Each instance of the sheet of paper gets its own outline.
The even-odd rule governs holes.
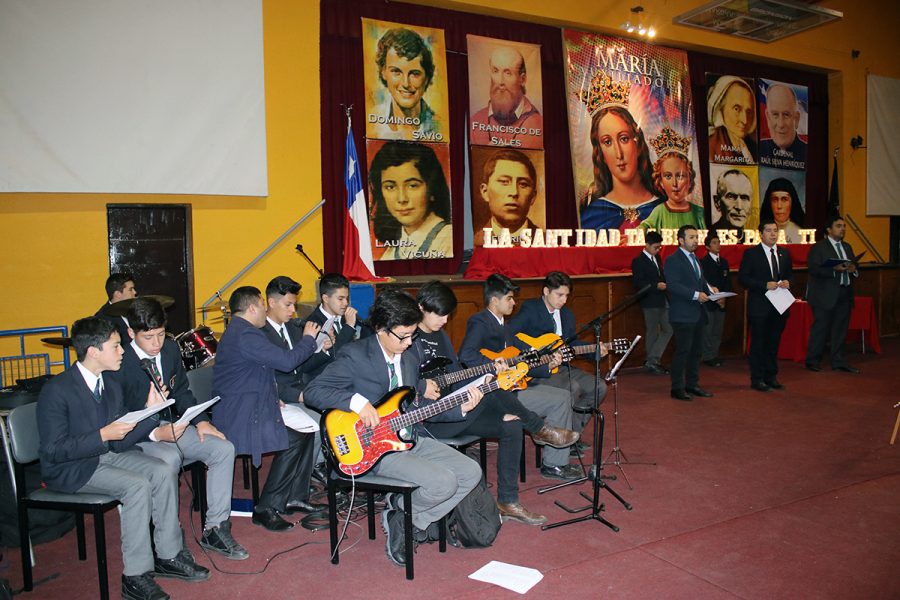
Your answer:
[[[317,335],[316,340],[317,347],[316,352],[322,351],[326,340],[333,329],[334,319],[333,317],[329,317],[323,325]]]
[[[490,583],[521,594],[525,594],[544,577],[542,573],[535,569],[523,567],[497,561],[492,561],[468,576],[470,578],[479,581]]]
[[[137,423],[146,418],[175,403],[174,399],[169,399],[161,404],[157,405],[137,411],[132,411],[117,419],[116,422],[129,423]]]
[[[319,430],[319,424],[309,415],[297,405],[290,404],[286,404],[280,409],[285,426],[302,433],[313,433]]]
[[[220,399],[220,396],[217,396],[212,399],[203,403],[194,406],[187,409],[180,419],[174,424],[179,425],[187,424],[194,418]]]
[[[709,294],[708,297],[710,301],[716,301],[720,299],[736,296],[736,293],[732,292],[719,292],[717,293]]]
[[[776,289],[767,291],[765,295],[780,314],[782,314],[789,309],[796,299],[792,294],[789,289],[783,288],[774,288]]]

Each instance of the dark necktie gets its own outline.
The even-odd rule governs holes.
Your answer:
[[[387,363],[388,365],[390,377],[389,382],[389,390],[393,390],[397,387],[399,382],[395,367],[393,363]]]
[[[840,286],[848,286],[850,283],[849,279],[849,275],[846,271],[842,271],[840,275]],[[839,259],[846,260],[846,255],[843,251],[842,244],[839,242],[835,244],[836,252]]]
[[[340,318],[336,318],[334,321],[333,325],[334,331],[336,335],[340,333],[342,327]]]
[[[282,325],[283,326],[279,327],[278,332],[281,338],[284,345],[287,346],[287,342],[284,330],[284,326]]]
[[[701,278],[701,274],[699,265],[696,256],[692,253],[690,253],[690,259],[696,275],[699,280]]]
[[[779,270],[775,252],[774,248],[770,248],[770,259],[771,265],[772,275],[775,281],[779,281]]]
[[[94,388],[92,392],[94,398],[97,403],[101,402],[102,398],[102,393],[101,382],[99,378],[98,378]]]

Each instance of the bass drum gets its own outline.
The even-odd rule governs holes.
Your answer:
[[[191,370],[204,366],[214,359],[217,348],[217,341],[211,329],[205,326],[202,326],[180,334],[175,339],[181,350],[182,358],[186,369]]]

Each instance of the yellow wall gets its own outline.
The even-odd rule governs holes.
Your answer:
[[[0,329],[68,323],[95,310],[105,297],[101,288],[107,274],[106,203],[187,203],[192,205],[195,301],[199,305],[321,198],[319,92],[319,0],[264,0],[265,66],[269,192],[268,198],[46,194],[0,194],[0,280],[6,300],[0,308]],[[823,5],[844,12],[844,20],[767,45],[671,25],[673,16],[702,4],[700,0],[643,0],[647,16],[660,30],[659,43],[767,61],[813,67],[830,73],[831,114],[829,124],[829,146],[841,145],[839,160],[843,209],[858,221],[883,254],[888,255],[888,218],[865,218],[865,150],[851,151],[848,139],[857,134],[865,136],[865,74],[900,77],[900,35],[900,14],[892,1],[827,0]],[[496,0],[477,2],[445,0],[422,1],[430,5],[615,33],[634,2],[572,0]],[[303,300],[313,300],[315,272],[293,249],[300,242],[318,264],[322,264],[322,218],[318,214],[287,239],[266,259],[237,283],[263,286],[273,274],[286,273],[304,283]],[[851,48],[861,50],[859,59],[851,59]]]

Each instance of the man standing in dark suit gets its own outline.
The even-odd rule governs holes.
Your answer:
[[[699,387],[699,365],[701,353],[702,335],[708,314],[702,305],[708,301],[708,291],[717,291],[707,284],[695,254],[698,243],[698,231],[693,225],[685,225],[678,229],[677,237],[680,248],[665,261],[665,275],[669,300],[669,318],[673,328],[676,345],[671,371],[671,398],[686,401],[692,400],[692,396],[709,397],[713,395]]]
[[[560,271],[551,271],[544,279],[541,297],[523,301],[518,312],[510,320],[510,327],[513,334],[523,333],[536,338],[548,333],[555,334],[564,340],[572,338],[576,331],[576,323],[574,313],[566,305],[569,296],[573,289],[571,278],[567,274]],[[543,383],[570,392],[573,408],[578,409],[573,425],[575,431],[582,431],[587,421],[594,402],[594,377],[583,370],[565,363]],[[599,388],[599,402],[605,398],[607,391],[606,383],[602,379],[598,382]],[[575,339],[571,345],[584,345],[585,343]],[[601,347],[601,354],[606,355],[606,349]]]
[[[419,380],[417,352],[406,352],[412,346],[422,314],[415,300],[401,290],[385,290],[376,299],[370,315],[370,323],[376,334],[356,343],[345,345],[331,364],[304,391],[305,401],[318,410],[335,409],[355,412],[366,427],[375,427],[381,420],[373,405],[388,392],[401,386],[410,386],[417,390],[414,408],[430,404],[439,397],[439,391],[433,381]],[[376,475],[408,481],[419,486],[412,494],[413,539],[417,542],[425,541],[427,527],[450,512],[480,481],[482,474],[478,462],[425,435],[421,435],[411,450],[385,454],[371,472]],[[386,552],[391,561],[399,565],[405,564],[404,518],[400,499],[391,495],[382,514],[382,522],[386,535]],[[467,402],[431,418],[437,420],[459,421],[477,407],[482,397],[482,392],[472,388]],[[421,424],[413,425],[413,433],[422,431]]]
[[[99,308],[95,315],[105,319],[109,321],[115,325],[123,345],[127,343],[130,338],[128,331],[129,326],[126,317],[109,315],[105,311],[110,305],[123,300],[128,300],[137,297],[134,279],[130,273],[117,273],[109,276],[105,283],[105,290],[107,294],[108,301]]]
[[[854,302],[853,282],[858,276],[857,265],[851,261],[829,268],[823,264],[829,259],[854,260],[853,248],[844,240],[846,222],[837,214],[826,221],[826,234],[811,249],[808,256],[809,278],[807,292],[807,299],[813,312],[814,320],[811,328],[806,358],[806,367],[812,371],[819,371],[821,358],[824,352],[826,341],[830,341],[832,370],[859,373],[858,369],[848,364],[845,351],[845,343],[851,312]]]
[[[573,414],[570,394],[560,389],[531,381],[527,389],[516,393],[521,404],[535,413],[544,417],[545,425],[540,431],[530,433],[535,443],[550,446],[543,452],[542,476],[546,478],[570,480],[583,476],[582,470],[575,465],[571,465],[568,447],[578,441],[580,433],[573,431]],[[467,323],[466,333],[460,348],[459,359],[469,368],[491,362],[480,350],[499,354],[509,346],[514,346],[521,350],[528,350],[527,346],[514,336],[505,319],[511,315],[515,304],[514,294],[520,289],[508,277],[498,274],[491,274],[484,283],[484,300],[486,308],[470,317]],[[529,370],[529,376],[545,379],[549,377],[551,368],[561,365],[561,355],[555,353],[548,364]],[[510,368],[507,362],[497,359],[497,372]]]
[[[776,246],[778,228],[773,220],[765,220],[759,224],[761,243],[744,251],[738,275],[740,281],[747,291],[747,315],[751,338],[749,355],[751,386],[754,390],[764,392],[785,387],[777,379],[778,366],[777,355],[781,336],[787,320],[788,310],[781,315],[766,296],[766,292],[780,288],[789,290],[793,276],[791,257],[787,250]]]
[[[117,421],[126,413],[121,386],[114,378],[104,376],[104,371],[115,371],[120,368],[123,351],[114,324],[97,317],[89,317],[75,322],[72,328],[72,339],[78,361],[74,366],[55,377],[43,387],[37,406],[37,422],[40,439],[39,450],[42,480],[48,489],[68,493],[106,494],[120,500],[121,542],[123,560],[122,595],[124,599],[145,600],[165,600],[169,598],[155,582],[153,576],[178,578],[189,581],[206,580],[210,571],[196,564],[183,544],[178,517],[177,478],[162,461],[135,450],[136,443],[146,440],[156,421],[148,418],[134,425]],[[163,402],[153,389],[146,397],[147,406]],[[150,527],[151,517],[154,525],[153,537],[157,559],[152,552]]]
[[[329,335],[331,342],[302,364],[299,369],[303,374],[303,383],[308,383],[324,370],[326,366],[332,362],[342,346],[360,337],[364,337],[370,333],[358,323],[358,311],[350,305],[350,284],[346,277],[338,273],[326,273],[320,279],[318,285],[320,304],[308,317],[306,321],[315,323],[324,328],[329,321],[331,325],[329,333],[321,332],[320,336]]]
[[[125,344],[122,368],[115,374],[119,379],[125,393],[125,406],[128,411],[142,410],[145,406],[147,394],[151,386],[147,369],[152,371],[168,397],[175,400],[175,415],[169,414],[169,408],[149,418],[159,422],[159,426],[150,433],[150,440],[138,444],[145,454],[162,460],[177,476],[184,464],[199,461],[207,465],[208,471],[206,491],[208,506],[201,542],[202,547],[219,553],[232,560],[243,560],[249,556],[246,550],[232,538],[230,516],[235,453],[233,445],[210,423],[206,413],[198,414],[188,426],[174,424],[177,417],[198,403],[190,389],[180,350],[177,344],[166,336],[166,314],[159,302],[152,298],[144,297],[133,300],[126,316],[130,325],[131,341]]]
[[[229,306],[233,317],[219,342],[214,366],[213,395],[222,397],[213,407],[213,423],[234,444],[236,455],[249,454],[255,466],[260,466],[263,453],[276,452],[258,502],[253,511],[252,522],[271,531],[286,531],[294,526],[278,515],[290,512],[297,470],[296,465],[306,450],[302,444],[312,444],[312,436],[301,437],[285,426],[281,413],[281,403],[278,398],[274,371],[291,371],[311,356],[315,348],[315,336],[320,328],[310,322],[301,341],[290,350],[273,344],[260,329],[266,324],[266,311],[259,289],[245,285],[234,291],[229,300]]]
[[[722,362],[719,356],[726,312],[725,305],[725,298],[706,303],[708,321],[704,331],[702,350],[702,360],[704,364],[714,367],[720,367]],[[704,277],[709,284],[721,292],[732,292],[728,262],[720,253],[721,244],[716,230],[710,230],[704,242],[707,252],[700,262]]]
[[[302,325],[294,319],[297,300],[301,285],[287,276],[277,276],[266,287],[266,323],[261,330],[272,343],[287,350],[291,350],[302,342],[309,324],[309,336],[315,329],[315,324],[309,321]],[[305,433],[287,429],[294,448],[279,454],[279,465],[284,467],[283,476],[293,482],[287,511],[292,512],[321,512],[328,506],[309,502],[309,485],[321,442],[320,432]],[[295,369],[288,371],[274,370],[278,396],[283,403],[298,407],[318,423],[321,415],[304,404],[302,392],[305,386],[301,372],[303,365],[314,359],[311,357]],[[331,338],[319,332],[326,346],[331,348]]]
[[[660,376],[668,372],[659,362],[672,335],[666,291],[666,281],[659,255],[663,239],[658,232],[650,231],[645,235],[645,249],[631,261],[632,279],[635,290],[640,290],[649,285],[651,287],[639,299],[645,322],[645,342],[646,354],[644,369]]]

